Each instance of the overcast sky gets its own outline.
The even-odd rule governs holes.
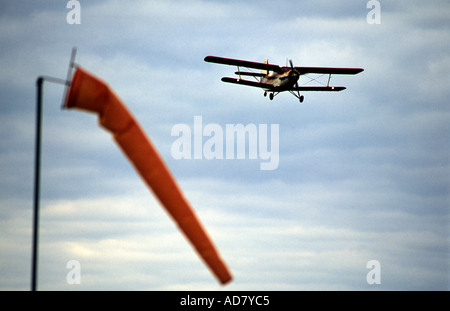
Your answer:
[[[60,110],[64,87],[45,82],[42,165],[39,290],[441,290],[449,289],[449,123],[450,71],[448,1],[381,1],[380,24],[367,23],[367,1],[169,1],[109,1],[81,1],[80,24],[68,24],[66,1],[0,1],[0,221],[0,289],[26,290],[30,289],[36,81],[41,74],[65,79],[72,46],[78,48],[76,63],[108,83],[132,111],[166,161],[234,276],[232,283],[223,287],[219,284],[125,158],[109,133],[98,127],[97,116],[83,112]],[[260,170],[261,159],[228,159],[175,160],[170,150],[177,137],[171,136],[172,127],[182,123],[193,129],[195,116],[202,116],[203,126],[214,123],[225,129],[227,124],[279,125],[279,166],[274,170]],[[203,62],[207,54],[281,64],[291,58],[295,66],[362,67],[365,71],[355,76],[332,76],[331,84],[348,88],[340,93],[307,93],[303,104],[289,94],[280,94],[271,102],[259,89],[222,83],[222,76],[232,76],[236,68]],[[366,279],[370,259],[380,262],[381,284],[369,285]],[[77,260],[81,267],[81,284],[67,284],[68,261]],[[309,82],[302,76],[300,84]]]

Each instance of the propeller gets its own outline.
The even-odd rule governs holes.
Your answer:
[[[290,58],[289,62],[291,69],[290,75],[293,75],[291,74],[296,73],[298,76],[299,74],[299,73],[295,68],[291,59]],[[298,81],[296,81],[295,86],[297,89],[298,87]]]

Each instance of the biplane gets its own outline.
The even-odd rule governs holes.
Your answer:
[[[337,92],[346,89],[346,87],[340,86],[330,86],[331,74],[348,75],[355,75],[365,70],[361,68],[344,68],[322,67],[294,67],[292,60],[289,60],[289,66],[281,66],[269,63],[266,58],[263,63],[241,60],[212,56],[208,56],[203,59],[207,62],[228,65],[237,66],[236,74],[239,78],[224,77],[220,80],[224,82],[262,88],[264,91],[265,98],[268,94],[271,101],[279,93],[287,91],[303,102],[304,96],[299,92],[316,91],[320,91]],[[313,74],[328,75],[328,80],[327,84],[316,86],[307,85],[299,86],[298,82],[301,75]],[[262,70],[259,72],[245,71],[241,71],[241,67],[249,69],[257,69]],[[243,75],[245,77],[254,77],[256,81],[242,79]],[[310,81],[317,81],[317,79],[310,79]]]

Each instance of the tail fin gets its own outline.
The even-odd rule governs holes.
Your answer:
[[[261,73],[265,75],[268,75],[269,74],[268,70],[262,70]],[[264,64],[268,64],[268,59],[266,58],[265,57]],[[264,77],[262,76],[260,80],[261,81],[262,81]]]

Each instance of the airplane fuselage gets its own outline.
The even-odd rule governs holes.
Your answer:
[[[297,82],[299,79],[300,75],[297,70],[293,69],[289,67],[282,67],[283,72],[282,73],[270,72],[264,77],[262,78],[261,82],[264,83],[270,84],[274,87],[280,90],[292,88]]]

